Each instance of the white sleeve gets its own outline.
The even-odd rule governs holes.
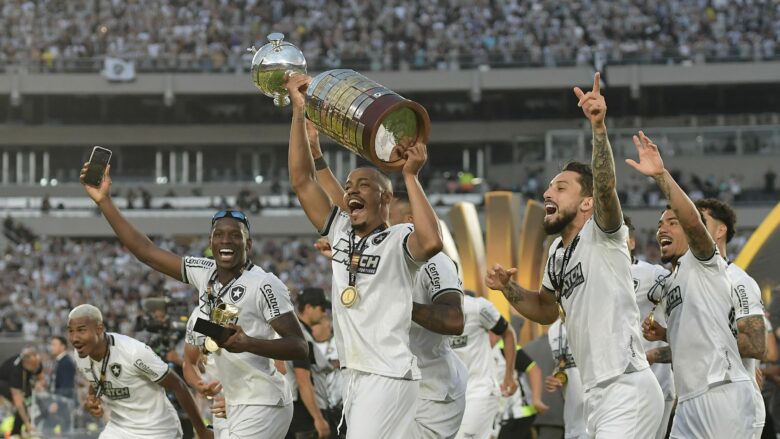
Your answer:
[[[595,242],[612,246],[625,247],[628,252],[627,242],[629,233],[628,228],[621,219],[621,225],[617,230],[607,231],[601,229],[594,217],[585,224],[582,232],[583,236],[590,236]]]
[[[294,311],[288,288],[276,276],[268,273],[262,283],[258,285],[259,291],[258,298],[259,302],[258,306],[267,322],[270,322],[283,314]]]
[[[761,293],[760,289],[755,281],[747,275],[743,275],[736,279],[733,279],[732,288],[732,300],[735,311],[735,319],[738,320],[745,317],[757,315],[764,315],[763,305],[761,299]]]
[[[418,276],[420,277],[424,290],[428,296],[428,298],[432,303],[441,293],[452,292],[458,292],[462,297],[462,284],[459,278],[455,264],[450,258],[442,253],[439,253],[421,267]]]
[[[479,318],[480,326],[486,330],[490,330],[494,327],[501,317],[500,313],[498,311],[494,305],[488,300],[483,297],[478,298],[479,310]]]
[[[334,240],[335,240],[339,232],[346,227],[350,226],[349,218],[348,214],[342,211],[336,206],[334,205],[330,213],[322,230],[319,231],[320,235],[326,237],[331,246],[335,244]]]
[[[555,255],[557,247],[560,242],[560,238],[557,238],[552,244],[548,252],[548,257],[544,266],[543,275],[542,286],[547,289],[551,291],[555,291],[553,284],[552,279],[550,279],[549,268],[551,265],[555,269]]]
[[[197,309],[190,315],[190,316],[187,322],[185,336],[185,342],[196,347],[202,347],[205,340],[205,335],[199,333],[194,330],[194,325],[196,321],[200,314]]]
[[[167,364],[148,346],[140,342],[135,348],[133,354],[133,366],[138,375],[154,382],[158,382],[164,378],[167,374],[169,369]]]
[[[195,287],[199,290],[205,290],[209,275],[215,266],[215,262],[211,259],[189,256],[182,258],[182,281]]]

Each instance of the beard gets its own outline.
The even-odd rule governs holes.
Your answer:
[[[575,219],[577,214],[576,209],[571,211],[565,212],[559,211],[560,215],[557,220],[554,220],[550,222],[543,222],[543,227],[547,235],[553,235],[558,234]]]

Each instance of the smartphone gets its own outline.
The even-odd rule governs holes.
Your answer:
[[[106,167],[109,163],[112,153],[110,150],[99,146],[95,146],[92,151],[88,164],[84,179],[85,183],[91,186],[98,187],[101,185]]]
[[[222,326],[198,317],[192,330],[201,334],[209,336],[218,343],[224,342],[226,340],[235,333],[235,329]]]

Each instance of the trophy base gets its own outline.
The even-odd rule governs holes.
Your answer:
[[[276,107],[283,107],[289,105],[291,101],[288,95],[278,95],[274,98],[273,102]]]

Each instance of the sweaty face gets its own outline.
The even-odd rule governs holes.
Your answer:
[[[686,235],[675,214],[672,210],[668,209],[663,212],[659,222],[656,237],[660,247],[662,262],[667,263],[675,261],[687,252],[689,247]]]
[[[247,260],[247,253],[251,247],[251,243],[245,225],[236,219],[227,217],[218,220],[213,226],[211,234],[211,249],[217,266],[224,269],[233,269],[239,266],[243,266]]]
[[[383,201],[382,196],[385,192],[380,183],[379,176],[376,171],[370,168],[360,168],[351,172],[345,184],[344,191],[345,189],[344,199],[348,209],[352,227],[357,231],[362,231],[370,224],[374,224],[385,219],[380,217],[382,216]]]
[[[579,174],[571,171],[564,171],[557,175],[551,182],[544,194],[544,205],[546,213],[543,222],[544,229],[547,234],[551,235],[559,233],[576,218],[580,205],[585,198],[581,193],[581,186],[579,183]]]
[[[87,317],[71,319],[68,323],[68,339],[75,349],[80,358],[84,358],[91,354],[98,346],[100,333],[104,330],[102,324],[97,323]]]

